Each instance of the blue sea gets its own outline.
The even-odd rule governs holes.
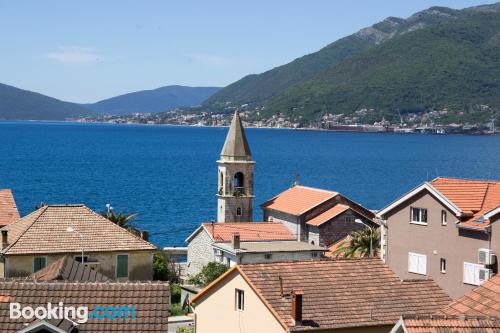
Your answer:
[[[201,222],[213,220],[216,216],[217,168],[216,163],[227,132],[224,128],[31,122],[0,122],[0,188],[12,188],[22,216],[32,211],[36,203],[83,203],[96,211],[105,210],[108,202],[118,211],[137,213],[136,226],[149,230],[152,242],[159,246],[184,245],[184,240]],[[291,186],[298,174],[301,184],[338,191],[371,209],[379,209],[421,182],[442,176],[489,179],[500,179],[500,137],[487,136],[423,135],[352,133],[264,129],[246,129],[255,162],[255,221],[263,218],[259,206],[269,198]]]

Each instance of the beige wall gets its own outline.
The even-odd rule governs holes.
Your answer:
[[[115,252],[93,253],[85,253],[84,255],[89,257],[89,261],[96,261],[101,264],[95,266],[97,270],[108,277],[115,279],[116,275],[116,258],[118,254],[129,254],[129,260],[128,264],[129,268],[129,276],[128,280],[152,280],[153,275],[152,264],[152,251],[132,251],[130,252]],[[51,264],[66,254],[51,254],[49,255],[38,255],[8,256],[6,266],[6,277],[14,277],[27,276],[33,273],[33,267],[34,257],[43,256],[47,258],[47,265]],[[80,254],[68,254],[72,256],[77,256]]]
[[[464,262],[478,263],[478,248],[489,248],[489,236],[483,232],[459,229],[455,224],[457,217],[429,193],[424,192],[407,201],[384,217],[387,221],[387,236],[386,241],[387,251],[386,264],[403,279],[433,278],[453,299],[459,298],[476,286],[463,284],[463,266]],[[408,252],[423,254],[427,257],[426,276],[408,272]],[[410,224],[410,206],[421,208],[426,208],[428,212],[428,225]],[[447,226],[441,225],[441,210],[446,210],[448,219]],[[446,262],[446,273],[440,273],[440,258],[444,258]],[[500,254],[500,242],[492,243],[492,249]],[[495,224],[494,228],[499,228]]]
[[[196,302],[195,312],[196,314],[196,333],[214,333],[212,332],[225,333],[241,332],[248,333],[258,332],[273,333],[281,333],[285,331],[279,323],[242,277],[235,271],[223,281],[217,285],[209,292]],[[244,291],[245,297],[245,311],[237,311],[235,308],[235,289],[240,289]]]

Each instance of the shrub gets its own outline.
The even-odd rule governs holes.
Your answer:
[[[180,285],[176,284],[171,284],[170,290],[171,294],[171,303],[173,304],[177,304],[181,302],[181,289]]]
[[[202,268],[201,272],[193,276],[188,279],[188,283],[192,284],[205,286],[209,284],[215,280],[227,271],[229,267],[223,263],[215,262],[210,262]]]

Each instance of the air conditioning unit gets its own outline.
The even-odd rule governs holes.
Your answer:
[[[495,263],[496,256],[495,255],[491,250],[482,248],[484,249],[478,249],[478,263],[480,264],[487,265],[491,265]]]
[[[479,271],[479,282],[481,283],[488,280],[492,275],[492,270],[490,269],[480,268]]]

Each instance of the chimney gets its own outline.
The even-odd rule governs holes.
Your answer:
[[[141,238],[146,241],[150,240],[149,239],[149,232],[144,230],[143,230],[141,231],[140,232],[140,238]]]
[[[232,236],[232,240],[231,242],[232,248],[236,250],[239,249],[240,249],[240,234],[238,233],[234,233]]]
[[[0,248],[4,249],[9,246],[8,239],[8,232],[7,230],[3,230],[1,231],[2,241],[2,245],[1,243],[2,247]]]
[[[291,312],[292,319],[294,320],[295,324],[295,326],[300,325],[302,321],[302,316],[303,296],[303,292],[299,290],[294,290],[296,291],[292,291]]]

